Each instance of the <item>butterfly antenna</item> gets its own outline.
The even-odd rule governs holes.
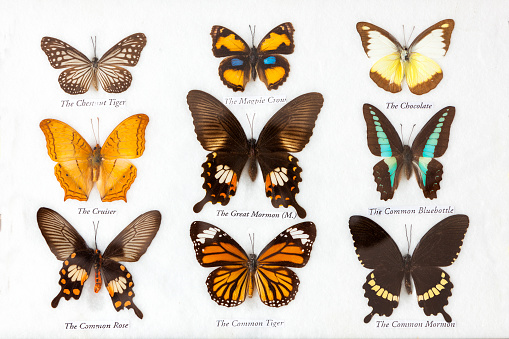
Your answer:
[[[254,48],[254,39],[256,27],[255,24],[252,28],[251,25],[249,25],[250,31],[251,31],[252,39],[252,45]]]
[[[411,238],[412,230],[413,225],[411,225],[410,230],[410,234],[408,233],[406,223],[405,225],[405,229],[407,240],[408,249],[407,253],[410,253],[411,242]]]
[[[94,50],[94,58],[98,57],[97,56],[96,51],[96,36],[92,38],[91,36],[91,38]]]
[[[253,133],[254,127],[254,120],[256,113],[253,114],[253,118],[254,119],[250,120],[249,119],[247,112],[246,115],[248,122],[250,126],[251,132],[251,137],[253,140],[254,136],[254,131]]]
[[[96,134],[95,135],[95,130],[93,126],[93,121],[91,118],[91,122],[92,130],[94,135],[95,141],[96,139],[96,144],[99,144],[99,141]],[[97,117],[98,123],[98,136],[99,134],[99,120]]]
[[[97,237],[97,233],[98,229],[99,221],[98,221],[96,226],[95,222],[93,222],[95,234],[94,243],[95,241],[95,248],[97,251],[97,240],[96,242]]]
[[[411,133],[410,133],[407,145],[410,145],[411,136],[413,133],[414,127],[415,129],[415,123],[412,127]]]
[[[249,235],[252,247],[252,252],[254,255],[254,233],[250,234]]]

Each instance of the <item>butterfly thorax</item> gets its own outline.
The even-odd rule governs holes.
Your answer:
[[[409,61],[410,57],[409,49],[406,47],[405,47],[401,50],[400,55],[400,59],[402,63],[405,63]]]
[[[97,57],[94,57],[91,62],[92,73],[91,82],[92,86],[97,90],[98,90],[97,73],[98,69],[98,65],[99,61]]]
[[[412,294],[411,277],[411,256],[412,255],[408,254],[403,257],[404,263],[404,273],[405,287],[408,294]]]
[[[248,172],[250,177],[253,182],[256,180],[258,167],[257,164],[257,159],[256,140],[252,138],[248,140],[249,153],[249,157]]]
[[[251,76],[254,82],[255,79],[256,81],[256,74],[257,76],[256,70],[256,66],[258,59],[258,52],[257,48],[253,45],[252,49],[251,47],[251,52],[249,58],[250,63],[251,67]]]
[[[93,181],[96,182],[98,181],[100,173],[100,167],[102,162],[101,149],[101,148],[98,144],[94,147],[92,155],[89,161],[90,161],[91,166],[93,173]]]
[[[404,145],[402,154],[404,170],[407,180],[409,180],[412,174],[412,170],[413,154],[411,149],[409,145]]]
[[[248,276],[249,281],[248,290],[248,296],[252,298],[254,290],[255,282],[255,275],[257,271],[257,267],[258,265],[257,261],[257,257],[254,253],[249,255],[248,268],[248,272],[249,278]]]
[[[100,251],[96,249],[94,253],[94,261],[95,281],[94,292],[97,293],[100,291],[102,285],[101,270],[102,260],[102,256]]]

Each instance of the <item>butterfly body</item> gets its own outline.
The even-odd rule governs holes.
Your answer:
[[[123,92],[129,88],[132,81],[132,77],[131,73],[121,66],[128,66],[133,67],[138,63],[141,53],[147,42],[146,36],[142,33],[136,33],[125,38],[111,48],[99,59],[95,55],[91,60],[78,50],[66,43],[58,39],[50,37],[43,37],[41,41],[41,47],[47,56],[52,67],[56,69],[66,68],[59,76],[58,81],[62,89],[66,92],[73,95],[86,93],[92,85],[96,90],[99,90],[99,82],[106,92],[113,93],[119,93]]]
[[[118,261],[135,262],[145,253],[160,227],[161,217],[160,211],[152,211],[142,214],[132,222],[112,240],[103,254],[97,249],[90,248],[75,228],[58,213],[48,208],[40,208],[37,213],[37,220],[40,229],[50,249],[57,258],[63,261],[63,266],[59,272],[60,276],[59,283],[61,290],[51,302],[52,307],[56,308],[61,298],[68,300],[72,298],[76,300],[80,298],[84,284],[89,277],[93,266],[95,273],[94,292],[99,292],[103,281],[110,296],[114,307],[118,311],[124,308],[133,309],[139,318],[143,317],[142,313],[133,302],[134,295],[133,288],[134,284],[131,275],[124,265]]]
[[[285,82],[290,70],[289,63],[281,54],[290,54],[294,52],[293,34],[294,30],[292,24],[288,22],[276,27],[265,36],[257,47],[253,44],[251,49],[242,38],[232,31],[225,27],[221,26],[213,26],[211,31],[212,41],[212,50],[215,57],[226,57],[220,64],[218,72],[221,79],[226,86],[233,89],[233,91],[244,91],[246,84],[251,79],[256,80],[257,74],[269,90],[276,89]]]
[[[436,159],[444,154],[448,147],[450,128],[455,115],[455,108],[451,106],[445,107],[434,115],[419,132],[411,146],[403,144],[395,129],[383,113],[372,105],[366,103],[363,107],[363,113],[367,128],[367,138],[368,146],[372,154],[386,158],[373,166],[373,175],[382,200],[391,200],[398,186],[400,177],[403,172],[408,180],[414,172],[420,188],[426,198],[433,199],[437,197],[437,192],[440,188],[440,181],[442,180],[443,168],[442,164]]]
[[[371,219],[360,216],[352,216],[349,221],[349,225],[358,259],[364,267],[372,270],[366,277],[366,281],[363,286],[368,303],[373,309],[365,318],[364,322],[368,323],[375,314],[390,316],[399,303],[402,280],[408,294],[412,294],[412,280],[415,286],[418,303],[426,315],[436,315],[440,312],[448,323],[452,321],[450,315],[445,312],[444,308],[448,303],[448,297],[452,295],[453,285],[448,274],[439,267],[452,265],[458,256],[470,221],[466,215],[454,215],[444,219],[431,228],[422,238],[416,247],[412,255],[408,254],[403,257],[395,242],[383,228]]]
[[[202,164],[204,183],[202,187],[207,191],[204,198],[194,206],[193,210],[198,213],[207,202],[219,203],[225,206],[236,192],[238,181],[245,165],[249,161],[248,172],[252,181],[256,180],[259,165],[264,179],[266,196],[270,198],[273,206],[277,208],[281,206],[285,207],[294,206],[298,214],[302,219],[306,214],[305,210],[296,203],[295,195],[299,192],[298,184],[301,180],[300,175],[301,169],[298,165],[298,159],[288,152],[300,152],[308,142],[318,115],[323,104],[323,96],[318,93],[311,93],[305,94],[293,100],[275,113],[262,130],[257,141],[253,138],[248,139],[239,122],[227,107],[210,95],[201,91],[194,90],[189,92],[187,99],[198,139],[204,149],[212,152],[207,155],[207,160]]]
[[[259,254],[247,254],[239,244],[220,228],[205,222],[197,221],[191,225],[190,235],[193,242],[197,261],[204,267],[218,267],[207,276],[206,284],[211,298],[220,305],[230,307],[239,305],[248,297],[252,297],[256,288],[262,302],[268,306],[275,307],[284,306],[294,299],[298,290],[299,280],[297,275],[287,267],[302,267],[307,264],[316,235],[316,226],[310,222],[304,222],[290,227],[274,238]]]
[[[401,84],[405,77],[411,92],[418,95],[424,94],[434,89],[443,78],[443,73],[440,67],[432,58],[445,56],[449,48],[451,35],[454,28],[454,22],[451,18],[439,22],[424,31],[407,47],[400,44],[397,39],[388,32],[378,26],[365,22],[357,22],[357,30],[360,36],[364,50],[368,57],[377,60],[370,71],[370,77],[377,85],[387,91],[394,93],[402,90]]]
[[[91,190],[96,182],[100,193],[102,201],[126,200],[126,194],[138,174],[136,168],[128,159],[138,158],[143,154],[145,146],[145,130],[149,120],[148,116],[144,114],[138,114],[130,117],[121,122],[109,135],[102,147],[97,144],[93,150],[81,135],[66,123],[53,119],[41,120],[40,127],[46,138],[46,145],[48,154],[53,161],[57,162],[54,171],[56,177],[65,192],[64,201],[69,198],[87,202]]]

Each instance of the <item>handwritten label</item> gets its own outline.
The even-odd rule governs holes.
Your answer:
[[[229,327],[245,328],[248,327],[259,327],[257,328],[263,327],[276,328],[286,326],[284,321],[268,319],[264,320],[240,320],[236,319],[232,320],[227,320],[221,319],[216,321],[216,327],[222,327],[220,328]]]
[[[421,328],[456,328],[456,322],[435,321],[431,320],[423,321],[400,321],[396,320],[392,321],[379,320],[374,323],[376,328],[416,328],[414,327]]]
[[[369,215],[400,215],[423,214],[454,214],[454,206],[414,206],[412,207],[378,207],[368,208]]]
[[[129,321],[118,322],[120,321],[81,321],[79,322],[68,322],[64,323],[64,328],[67,330],[87,330],[108,329],[129,329]]]
[[[220,217],[243,218],[259,218],[280,219],[294,219],[298,216],[295,212],[269,212],[253,211],[226,210],[217,210],[216,216]]]
[[[287,101],[286,96],[253,96],[249,97],[225,97],[222,102],[226,105],[250,105],[269,104],[273,104],[286,103]]]
[[[434,108],[432,103],[418,102],[387,102],[386,105],[386,109],[395,109],[395,110],[399,109],[403,110],[420,109],[430,109]]]
[[[114,210],[111,210],[107,208],[94,208],[90,209],[84,208],[78,208],[78,214],[84,214],[103,215],[114,214],[118,211]]]
[[[126,105],[126,100],[109,99],[101,100],[94,101],[94,100],[79,99],[77,100],[61,100],[61,108],[86,107],[111,106],[118,108]]]

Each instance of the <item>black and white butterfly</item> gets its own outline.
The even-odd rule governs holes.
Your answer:
[[[358,259],[364,267],[372,270],[367,276],[363,286],[368,303],[373,309],[365,318],[363,322],[368,323],[375,314],[390,316],[399,303],[402,281],[404,280],[407,293],[412,294],[412,279],[416,290],[418,303],[427,316],[441,313],[447,322],[451,322],[452,318],[443,309],[448,303],[448,297],[452,295],[453,285],[448,274],[439,267],[449,266],[457,259],[469,224],[469,218],[465,215],[454,215],[446,218],[435,225],[425,234],[417,245],[412,255],[408,254],[403,257],[395,242],[385,230],[371,219],[361,216],[352,216],[349,221],[349,225]]]
[[[426,198],[433,199],[437,197],[437,192],[440,188],[440,181],[442,180],[443,168],[442,164],[436,159],[444,154],[448,146],[450,129],[455,115],[455,107],[449,106],[442,109],[432,117],[417,135],[411,147],[403,144],[394,127],[382,112],[372,105],[364,104],[363,113],[367,128],[367,143],[372,154],[385,158],[373,166],[373,174],[377,187],[377,191],[380,191],[382,200],[388,200],[393,198],[394,193],[398,186],[403,171],[408,180],[414,171],[418,183]]]
[[[99,59],[95,54],[95,42],[94,45],[94,56],[91,61],[82,53],[68,44],[58,39],[50,37],[43,37],[41,41],[41,48],[45,52],[52,67],[57,69],[66,68],[59,76],[58,81],[62,89],[66,92],[73,95],[86,93],[89,89],[91,84],[97,91],[99,81],[105,91],[111,93],[118,93],[123,92],[129,88],[132,81],[132,76],[130,72],[123,67],[128,66],[133,67],[138,63],[141,53],[147,42],[146,36],[142,33],[136,33],[125,38],[112,47]]]
[[[299,192],[298,183],[302,180],[300,176],[302,170],[298,163],[298,159],[288,152],[300,152],[309,141],[318,115],[323,104],[323,96],[319,93],[307,93],[296,98],[283,107],[267,122],[258,139],[248,139],[240,123],[226,106],[209,94],[201,91],[194,90],[189,92],[187,99],[190,110],[192,114],[197,137],[204,149],[213,152],[208,154],[206,162],[202,164],[204,183],[202,187],[207,191],[205,197],[194,206],[194,211],[199,212],[207,202],[218,203],[226,205],[237,190],[237,184],[245,164],[249,161],[248,167],[251,180],[255,181],[259,162],[265,183],[266,196],[270,198],[273,206],[277,208],[281,206],[285,207],[294,206],[299,217],[303,218],[307,215],[305,211],[296,201],[295,196]]]
[[[94,292],[99,292],[103,280],[114,306],[117,311],[125,308],[134,310],[135,314],[141,319],[143,315],[133,302],[134,295],[132,277],[125,266],[119,263],[120,261],[135,262],[145,253],[159,229],[161,218],[160,211],[149,211],[139,216],[114,238],[103,253],[97,249],[91,249],[73,226],[58,213],[48,208],[43,207],[37,211],[37,220],[40,229],[50,249],[57,258],[63,261],[59,282],[61,290],[51,303],[53,308],[57,307],[62,296],[67,300],[72,298],[79,299],[85,282],[90,275],[93,265],[95,272],[95,283]]]

